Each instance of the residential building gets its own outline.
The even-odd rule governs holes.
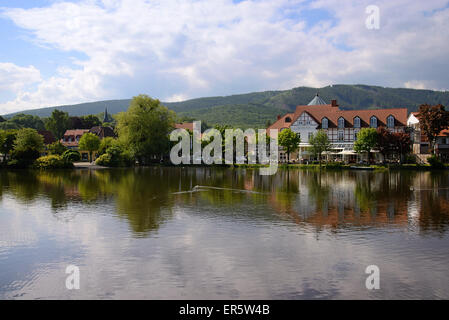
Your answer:
[[[407,124],[407,108],[401,108],[360,110],[341,110],[336,100],[332,100],[329,105],[317,94],[313,100],[307,105],[298,105],[294,113],[288,113],[283,116],[278,116],[277,121],[267,128],[270,129],[278,129],[280,132],[288,128],[299,135],[301,139],[298,152],[290,156],[293,160],[304,160],[311,159],[309,139],[314,134],[321,129],[327,133],[332,146],[331,158],[349,161],[356,161],[357,155],[354,151],[354,143],[357,138],[358,132],[363,128],[377,128],[382,126],[393,132],[403,132]],[[281,162],[287,161],[286,153],[281,150],[279,157]],[[376,158],[381,161],[381,156],[377,154]]]
[[[63,145],[70,149],[78,150],[80,153],[83,161],[88,161],[89,152],[83,150],[79,150],[79,142],[81,138],[85,133],[89,132],[97,135],[100,139],[104,139],[106,137],[115,137],[115,134],[112,128],[108,127],[96,126],[89,129],[79,129],[67,130],[64,135],[62,139],[60,140]]]
[[[412,149],[414,154],[418,155],[418,157],[424,160],[426,158],[430,155],[430,147],[428,139],[426,135],[421,133],[419,122],[418,112],[411,112],[407,120],[407,124],[412,130],[411,138],[412,140]],[[435,153],[445,162],[449,162],[449,130],[445,129],[440,132],[437,137],[435,143]]]

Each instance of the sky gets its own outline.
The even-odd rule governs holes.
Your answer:
[[[321,87],[333,84],[362,84],[423,89],[449,90],[449,0],[366,0],[248,0],[244,1],[220,0],[80,0],[76,1],[52,0],[0,0],[0,114],[29,109],[102,100],[130,98],[143,93],[164,101],[180,101],[192,98],[270,90],[288,89],[301,86]],[[380,15],[376,16],[366,8],[375,5]],[[368,22],[378,21],[378,29]]]

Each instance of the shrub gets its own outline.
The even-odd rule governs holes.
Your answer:
[[[99,149],[98,150],[98,155],[100,156],[106,153],[108,148],[112,146],[117,144],[117,140],[111,137],[106,137],[101,140]]]
[[[343,167],[343,163],[339,162],[331,162],[327,164],[326,163],[326,168],[331,169],[339,169]]]
[[[405,164],[416,164],[416,156],[412,154],[409,154],[405,156]]]
[[[427,160],[429,164],[430,164],[432,168],[439,169],[445,168],[445,166],[444,165],[436,155],[431,155]]]
[[[47,146],[48,153],[52,155],[62,155],[67,149],[61,142],[57,141]]]
[[[95,163],[98,165],[105,166],[109,166],[107,167],[113,166],[112,163],[113,163],[111,154],[106,153],[97,158]]]
[[[80,153],[78,151],[74,150],[67,150],[62,154],[62,158],[63,158],[65,162],[70,163],[71,163],[75,162],[80,161],[81,157]]]
[[[128,166],[132,166],[132,158],[129,152],[122,149],[119,145],[115,144],[107,148],[106,153],[102,154],[96,161],[96,164],[99,165],[111,167]]]
[[[64,160],[63,157],[56,155],[47,155],[49,156],[44,156],[37,159],[35,163],[35,167],[41,169],[55,169],[68,168],[73,166],[73,164]]]

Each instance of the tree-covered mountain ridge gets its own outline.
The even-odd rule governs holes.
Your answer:
[[[267,91],[233,95],[201,98],[193,99],[180,102],[162,102],[168,108],[175,111],[180,118],[206,121],[209,125],[220,124],[225,124],[242,127],[264,127],[268,121],[275,121],[277,115],[295,110],[296,105],[308,104],[318,92],[320,97],[330,104],[330,99],[337,99],[341,109],[347,110],[356,109],[396,108],[407,108],[409,112],[416,111],[421,104],[442,104],[449,107],[449,91],[440,91],[402,88],[391,88],[367,85],[333,85],[321,88],[299,87],[288,90]],[[107,108],[109,113],[113,114],[127,110],[131,99],[112,100],[27,110],[3,116],[8,118],[20,113],[35,115],[42,117],[48,117],[55,108],[68,113],[72,116],[81,116],[91,114],[99,114]]]

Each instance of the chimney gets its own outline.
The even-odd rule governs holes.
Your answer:
[[[281,115],[278,115],[277,118],[277,120],[280,120],[281,119]]]
[[[331,106],[334,107],[338,107],[337,100],[331,100]]]

